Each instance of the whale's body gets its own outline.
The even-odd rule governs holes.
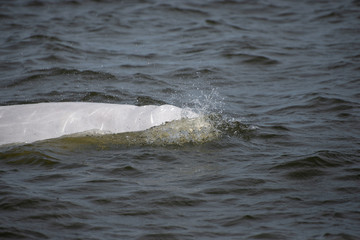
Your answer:
[[[193,112],[170,105],[154,106],[155,105],[139,106],[115,104],[75,102],[61,102],[57,103],[45,103],[5,106],[0,106],[0,145],[14,143],[29,143],[42,140],[60,137],[66,135],[95,130],[105,133],[116,133],[140,131],[171,121],[183,118],[193,118],[198,116]]]

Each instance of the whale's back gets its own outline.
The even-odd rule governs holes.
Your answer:
[[[153,106],[155,105],[141,106],[118,104],[92,103],[74,102],[65,102],[63,103],[46,103],[4,106],[0,107],[0,145],[12,143],[27,143],[47,139],[60,137],[66,135],[93,130],[104,133],[116,133],[140,131],[162,124],[166,122],[180,119],[184,117],[197,117],[195,113],[171,105]]]

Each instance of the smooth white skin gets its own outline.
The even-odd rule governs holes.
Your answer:
[[[153,105],[143,106],[97,103],[71,102],[62,102],[60,103],[46,103],[19,105],[5,106],[0,106],[0,145],[14,143],[30,143],[36,141],[60,137],[60,136],[94,130],[96,130],[107,133],[116,133],[138,131],[145,130],[154,126],[157,126],[169,121],[177,120],[185,117],[190,118],[199,116],[191,111],[186,110],[170,105],[155,106]]]

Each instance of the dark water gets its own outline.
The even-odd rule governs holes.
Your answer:
[[[355,239],[360,238],[360,4],[359,0],[329,1],[215,1],[162,1],[158,0],[120,1],[9,1],[0,2],[0,105],[62,101],[86,101],[142,105],[167,103],[214,115],[221,136],[202,143],[197,142],[165,144],[107,141],[95,138],[57,140],[18,146],[2,147],[0,155],[0,239]]]

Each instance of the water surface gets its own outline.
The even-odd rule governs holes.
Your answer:
[[[205,114],[210,117],[219,134],[195,142],[193,133],[188,141],[178,141],[173,133],[167,142],[163,135],[172,131],[130,133],[122,135],[90,137],[74,137],[0,148],[0,238],[5,239],[339,239],[357,239],[360,235],[360,103],[360,34],[359,30],[360,6],[359,1],[215,1],[164,1],[156,0],[122,1],[61,1],[42,0],[38,1],[1,1],[0,6],[0,105],[7,105],[46,102],[77,101],[143,105],[171,104]]]

